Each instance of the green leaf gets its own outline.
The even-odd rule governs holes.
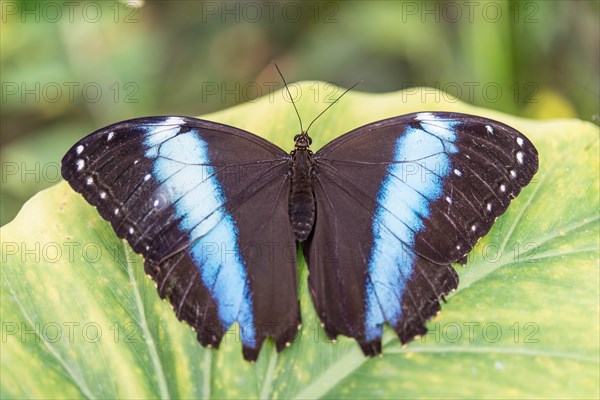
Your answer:
[[[600,372],[598,208],[599,204],[598,127],[578,120],[529,121],[469,106],[430,90],[374,95],[351,92],[311,128],[315,148],[361,124],[414,111],[459,111],[497,119],[522,131],[540,150],[540,172],[471,253],[466,268],[458,267],[461,281],[458,289],[442,307],[442,313],[429,323],[430,333],[403,348],[389,328],[384,335],[384,356],[367,360],[355,342],[343,337],[335,344],[328,341],[320,327],[306,288],[307,271],[304,261],[300,260],[300,289],[303,325],[299,339],[279,355],[270,341],[266,342],[256,365],[242,359],[237,325],[231,328],[219,350],[201,348],[189,326],[179,322],[167,302],[159,300],[152,280],[143,273],[143,260],[115,235],[107,222],[64,182],[31,198],[13,222],[2,228],[1,303],[2,341],[0,394],[1,398],[216,398],[463,397],[522,398],[526,397],[597,398],[600,394],[598,378]],[[204,117],[237,126],[263,136],[289,150],[298,127],[294,110],[279,91],[270,97]],[[340,93],[334,86],[311,83],[295,85],[300,113],[307,121],[323,109],[328,99]]]

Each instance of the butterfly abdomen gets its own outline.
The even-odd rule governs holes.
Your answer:
[[[307,150],[296,150],[292,155],[293,157],[291,190],[289,202],[289,208],[290,220],[295,237],[299,241],[305,241],[308,237],[313,227],[315,219],[315,202],[312,181],[311,177],[312,173],[312,154]]]

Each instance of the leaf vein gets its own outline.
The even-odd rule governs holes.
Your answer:
[[[90,399],[97,398],[90,390],[83,379],[77,374],[71,368],[65,361],[54,347],[46,340],[40,337],[40,340],[48,350],[55,358],[64,369],[78,388],[85,396],[85,397]],[[12,287],[8,278],[5,273],[4,268],[0,268],[3,278],[3,280],[6,284],[13,298],[16,302],[23,316],[31,327],[35,327],[35,324],[33,323],[31,318],[26,311],[18,296]],[[36,330],[35,334],[39,337],[40,336]]]
[[[171,397],[169,393],[164,371],[153,336],[148,326],[146,315],[138,284],[134,276],[133,266],[132,265],[129,257],[125,257],[125,261],[130,282],[133,288],[133,292],[135,299],[136,306],[139,312],[139,317],[140,327],[143,333],[144,338],[148,347],[150,357],[156,374],[157,382],[159,386],[160,397],[163,399],[167,399]],[[124,252],[127,246],[124,242]]]

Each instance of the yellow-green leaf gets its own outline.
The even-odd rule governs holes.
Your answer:
[[[493,118],[517,128],[533,141],[540,153],[540,172],[472,252],[467,266],[459,269],[461,284],[442,307],[442,313],[428,324],[431,333],[403,348],[390,329],[384,334],[384,356],[367,360],[354,341],[341,337],[338,343],[329,343],[320,327],[306,288],[307,269],[300,260],[300,289],[303,323],[301,335],[290,348],[277,355],[271,342],[266,342],[256,365],[243,361],[237,326],[232,327],[219,351],[201,348],[190,328],[177,320],[168,303],[160,300],[151,279],[144,274],[142,259],[116,237],[108,223],[64,182],[31,198],[15,220],[1,229],[1,309],[2,338],[0,390],[1,398],[246,398],[483,397],[522,398],[527,397],[598,398],[600,365],[599,300],[599,191],[598,126],[577,120],[531,121],[472,107],[428,91],[426,96],[404,92],[376,95],[351,92],[311,128],[315,149],[350,129],[375,120],[416,111],[457,111]],[[255,102],[203,117],[250,130],[291,151],[292,137],[299,129],[293,108],[281,91]],[[327,100],[342,92],[334,86],[311,83],[295,84],[299,109],[306,123],[327,105]]]

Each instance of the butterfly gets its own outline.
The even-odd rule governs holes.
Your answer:
[[[235,127],[185,116],[147,117],[120,122],[101,129],[78,141],[62,159],[62,177],[110,222],[115,232],[145,258],[145,271],[155,280],[159,297],[169,299],[178,318],[192,326],[201,345],[217,348],[227,329],[236,321],[239,325],[244,359],[256,361],[265,338],[272,337],[279,352],[291,344],[301,327],[296,255],[300,246],[309,269],[308,284],[311,297],[326,334],[332,339],[341,334],[355,339],[366,356],[380,355],[383,325],[389,324],[403,344],[426,332],[425,322],[440,310],[440,300],[458,285],[458,277],[451,263],[465,263],[467,254],[532,178],[538,167],[538,154],[533,144],[520,132],[502,123],[477,116],[447,112],[419,112],[370,123],[336,138],[313,154],[307,128],[294,137],[294,149],[289,153],[261,137]]]

